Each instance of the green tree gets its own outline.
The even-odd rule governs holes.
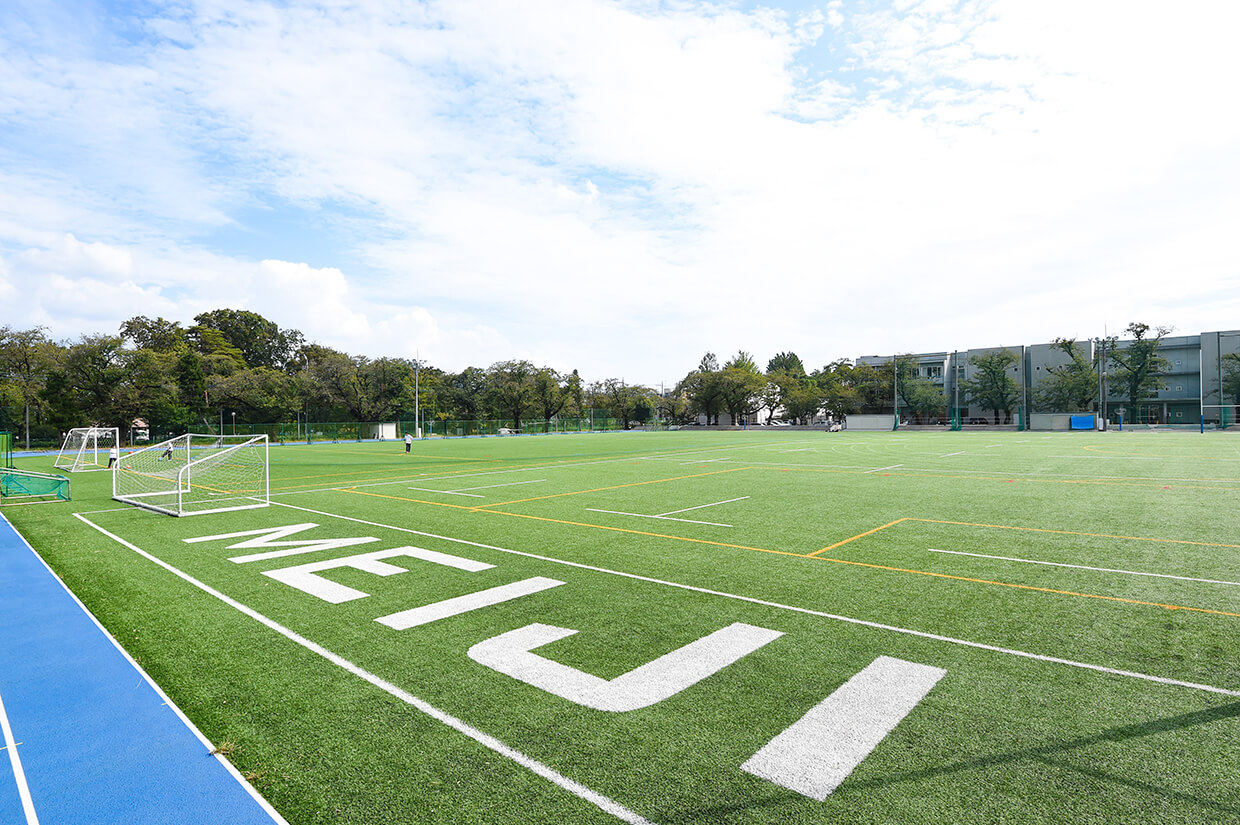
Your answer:
[[[719,412],[723,409],[723,388],[720,378],[718,361],[713,353],[707,352],[701,360],[697,369],[689,373],[679,384],[688,399],[689,412],[694,415],[705,415],[707,425],[717,424]]]
[[[194,320],[198,326],[216,330],[221,333],[228,342],[240,352],[245,364],[251,367],[264,367],[274,369],[282,369],[292,366],[297,353],[304,343],[304,337],[298,330],[282,330],[273,322],[256,313],[247,310],[219,309],[197,315]]]
[[[563,376],[556,371],[548,367],[543,367],[536,370],[533,376],[532,403],[534,407],[540,414],[543,421],[549,421],[556,417],[564,408],[571,398],[569,391]]]
[[[483,369],[475,367],[467,367],[459,373],[446,374],[443,379],[443,408],[440,413],[448,419],[471,420],[480,419],[486,402],[485,398],[487,389],[487,374]]]
[[[248,423],[271,422],[290,420],[301,405],[297,389],[297,379],[285,372],[264,367],[240,370],[229,375],[216,375],[209,379],[210,392],[218,405],[238,414],[237,418]],[[361,416],[350,416],[358,420],[371,420]]]
[[[590,389],[596,406],[607,408],[611,416],[621,420],[622,426],[625,430],[630,429],[633,422],[647,420],[653,412],[654,406],[652,399],[653,391],[648,387],[626,384],[622,379],[610,378],[595,384]]]
[[[741,423],[747,416],[756,412],[760,403],[760,395],[766,383],[766,379],[758,369],[750,354],[742,350],[725,364],[719,375],[723,405],[728,412],[734,425]]]
[[[36,432],[40,429],[44,411],[41,395],[46,385],[47,377],[54,365],[61,348],[47,338],[45,328],[37,326],[27,330],[18,330],[5,325],[0,327],[0,397],[3,404],[22,408],[20,420],[4,420],[5,427],[16,429],[19,425],[25,429],[25,439],[28,447],[31,433],[26,424],[33,419]]]
[[[853,364],[844,358],[825,365],[811,376],[817,386],[820,401],[818,406],[833,419],[842,419],[851,414],[860,412],[866,409],[876,409],[879,405],[878,396],[881,390],[880,379],[873,367],[865,364]]]
[[[768,376],[778,372],[787,373],[797,377],[805,377],[806,371],[803,363],[796,353],[789,351],[778,353],[769,360],[766,371]]]
[[[1019,358],[1011,351],[1005,348],[999,350],[970,357],[969,362],[975,369],[973,377],[961,381],[961,388],[965,392],[969,404],[976,404],[994,412],[994,424],[999,425],[1001,412],[1005,422],[1010,422],[1011,411],[1020,399],[1019,386],[1010,373]]]
[[[1125,330],[1133,338],[1123,346],[1111,346],[1108,351],[1108,359],[1112,366],[1110,373],[1110,385],[1119,390],[1117,397],[1127,399],[1131,418],[1137,416],[1139,404],[1167,387],[1163,376],[1171,367],[1167,359],[1158,354],[1162,339],[1172,331],[1171,327],[1154,327],[1138,322],[1132,322]]]
[[[512,360],[494,363],[487,371],[489,402],[499,414],[498,418],[510,420],[515,428],[520,429],[522,419],[531,407],[531,402],[534,396],[534,376],[537,371],[533,364],[525,360]]]
[[[1222,355],[1223,373],[1222,395],[1224,399],[1230,398],[1232,404],[1240,404],[1240,353],[1230,353]],[[1225,399],[1223,403],[1228,403]]]
[[[930,416],[940,413],[946,407],[947,399],[945,395],[932,380],[920,374],[918,359],[914,354],[896,355],[894,365],[898,372],[898,379],[895,384],[902,405],[909,409],[916,421],[923,422]]]
[[[688,423],[694,418],[690,410],[690,404],[682,382],[677,384],[674,388],[658,399],[656,410],[659,416],[669,423],[679,425]]]
[[[1040,410],[1047,412],[1065,412],[1090,410],[1097,398],[1098,378],[1093,364],[1077,341],[1069,338],[1056,338],[1052,345],[1067,357],[1067,363],[1047,368],[1046,374],[1034,393],[1034,402]]]
[[[167,320],[161,317],[153,320],[144,316],[136,316],[121,324],[120,333],[122,339],[132,342],[135,348],[164,352],[172,352],[182,349],[187,345],[186,334],[178,322]]]

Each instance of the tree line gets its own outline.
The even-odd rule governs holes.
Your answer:
[[[916,420],[937,416],[952,405],[938,383],[920,373],[915,355],[899,355],[875,365],[838,360],[809,371],[795,352],[778,352],[761,370],[751,354],[740,350],[723,364],[711,351],[670,390],[661,391],[613,377],[586,383],[576,370],[566,373],[522,359],[450,372],[405,358],[358,356],[307,341],[302,333],[245,310],[219,309],[195,315],[193,325],[138,315],[122,323],[116,334],[90,334],[73,341],[54,342],[41,326],[25,330],[0,326],[0,428],[23,432],[28,421],[32,440],[52,442],[71,427],[93,425],[120,426],[126,433],[136,419],[146,422],[153,435],[216,427],[222,416],[245,424],[308,421],[470,420],[500,419],[518,428],[525,421],[601,416],[617,418],[625,428],[655,419],[670,423],[741,421],[761,412],[800,424],[864,412],[890,411],[896,403]],[[1168,363],[1157,354],[1160,341],[1170,329],[1133,323],[1126,330],[1132,339],[1121,349],[1113,337],[1106,342],[1111,382],[1133,404],[1157,391]],[[1055,339],[1067,363],[1049,369],[1032,398],[1034,408],[1058,411],[1090,409],[1096,398],[1097,362],[1073,339]],[[1020,388],[1013,376],[1016,354],[1006,349],[972,356],[972,376],[961,383],[962,401],[1007,417],[1020,402]],[[1225,391],[1240,401],[1240,355],[1226,355]]]

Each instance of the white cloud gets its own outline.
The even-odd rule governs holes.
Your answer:
[[[809,364],[856,354],[1041,341],[1143,319],[1191,330],[1235,326],[1237,190],[1239,125],[1226,104],[1240,63],[1214,7],[1155,8],[1144,3],[902,2],[886,9],[835,1],[809,15],[688,3],[669,6],[601,2],[285,3],[200,0],[148,22],[147,30],[170,39],[105,55],[85,48],[47,55],[33,42],[5,56],[3,116],[20,127],[0,158],[0,287],[26,292],[34,277],[108,285],[125,300],[102,300],[116,323],[139,312],[183,319],[221,305],[254,309],[323,343],[370,356],[419,353],[445,369],[526,356],[594,377],[674,380],[704,352],[797,350]],[[297,239],[281,238],[280,252],[240,251],[212,239],[249,207],[287,199],[322,217],[337,252],[331,262],[288,254]],[[70,332],[103,319],[64,298],[34,300],[38,319]]]

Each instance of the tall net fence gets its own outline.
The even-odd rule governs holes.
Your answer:
[[[113,499],[133,505],[176,516],[262,507],[269,503],[268,442],[266,435],[217,435],[185,434],[133,452],[123,457],[113,471]]]

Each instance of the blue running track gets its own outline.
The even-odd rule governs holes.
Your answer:
[[[84,825],[146,825],[150,823],[228,823],[232,825],[286,825],[284,821],[223,758],[211,755],[209,743],[112,639],[1,515],[0,520],[0,823],[80,823]]]

